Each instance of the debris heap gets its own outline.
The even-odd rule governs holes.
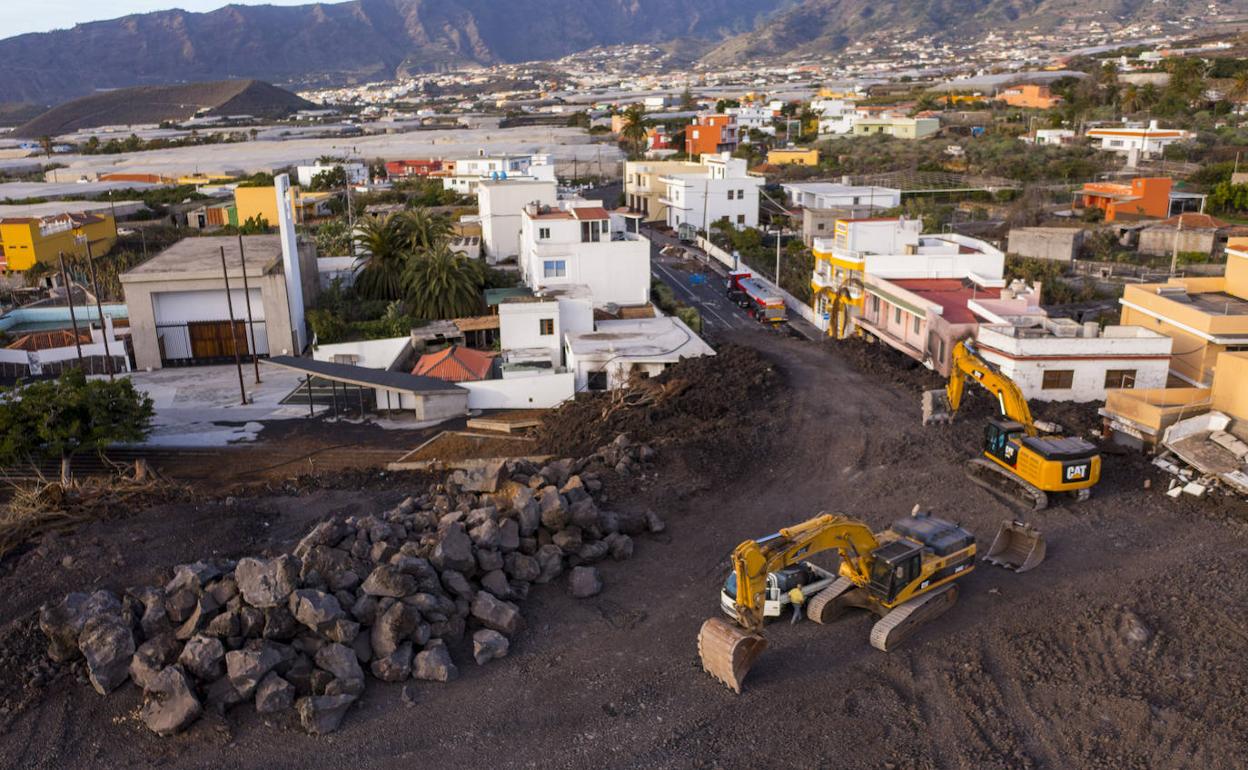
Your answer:
[[[454,680],[459,674],[449,646],[471,641],[471,654],[478,666],[505,656],[524,623],[519,607],[534,584],[550,583],[567,571],[569,592],[580,599],[603,590],[596,561],[628,559],[634,551],[633,536],[665,526],[655,514],[615,512],[599,508],[604,473],[638,473],[655,452],[622,436],[586,459],[562,459],[540,467],[524,461],[496,461],[470,471],[460,470],[383,514],[326,520],[311,530],[292,551],[275,556],[179,565],[165,586],[131,588],[120,596],[105,590],[72,594],[40,609],[39,626],[48,639],[48,655],[55,663],[83,665],[92,686],[101,694],[112,693],[130,679],[146,693],[140,717],[156,733],[169,736],[186,728],[208,708],[221,713],[248,700],[266,715],[293,709],[305,730],[316,735],[334,731],[365,688],[366,675],[388,682]]]

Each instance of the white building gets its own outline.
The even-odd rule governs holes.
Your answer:
[[[743,133],[742,136],[743,140],[748,139],[748,131],[757,130],[770,135],[775,135],[775,112],[767,106],[741,106],[743,107],[725,108],[724,113],[735,117],[735,121]]]
[[[475,194],[478,186],[482,181],[517,179],[556,181],[554,160],[547,154],[488,156],[482,152],[479,156],[453,160],[453,173],[442,178],[444,189],[452,190],[463,195]]]
[[[813,209],[824,209],[866,206],[888,209],[900,206],[902,193],[899,189],[873,186],[858,186],[846,184],[823,182],[781,184],[792,206]]]
[[[1089,139],[1099,143],[1102,150],[1125,154],[1133,154],[1141,158],[1149,158],[1161,155],[1167,146],[1188,141],[1195,136],[1192,132],[1179,129],[1164,129],[1160,127],[1158,121],[1154,120],[1147,125],[1127,125],[1120,127],[1102,127],[1089,129],[1086,134]]]
[[[339,168],[343,168],[348,184],[353,186],[367,184],[369,180],[368,175],[368,168],[365,164],[358,162],[344,162],[324,163],[318,162],[311,165],[301,165],[296,168],[297,176],[300,186],[307,188],[311,186],[314,179],[319,174]]]
[[[1073,143],[1076,138],[1076,134],[1074,130],[1068,129],[1039,129],[1035,131],[1034,136],[1023,136],[1024,141],[1028,141],[1038,145],[1064,145]]]
[[[594,331],[566,334],[565,353],[568,369],[575,373],[576,391],[623,388],[634,373],[653,377],[681,359],[713,355],[715,351],[679,319],[671,316],[598,322]]]
[[[607,212],[600,204],[578,200],[558,202],[554,205],[531,204],[525,208],[522,218],[520,268],[526,284],[536,291],[578,283],[588,288],[596,306],[646,304],[649,299],[650,271],[650,241],[638,234],[639,216]]]
[[[820,115],[818,131],[820,135],[844,135],[852,132],[854,124],[858,117],[857,106],[854,101],[841,99],[816,99],[811,102],[811,109]]]
[[[747,161],[725,153],[721,155],[702,155],[700,170],[683,173],[666,174],[659,179],[665,190],[660,203],[666,207],[667,226],[676,229],[683,225],[705,230],[715,221],[727,221],[737,228],[756,227],[758,223],[760,192],[765,183],[764,177],[747,172]]]
[[[503,357],[502,373],[504,377],[516,376],[526,371],[556,370],[563,366],[563,340],[566,334],[591,332],[594,328],[593,299],[588,287],[569,284],[524,297],[509,297],[499,304],[500,328],[500,346]]]
[[[1000,325],[979,325],[976,335],[978,350],[985,360],[995,365],[1018,385],[1029,401],[1104,401],[1107,389],[1160,389],[1166,387],[1173,339],[1139,326],[1109,326],[1101,330],[1096,323],[1081,324],[1067,319],[1046,319],[1033,326]]]
[[[556,183],[552,180],[515,179],[480,181],[477,190],[482,231],[482,240],[488,263],[493,264],[519,256],[521,252],[521,236],[523,212],[525,207],[532,203],[549,206],[554,205],[558,199]]]

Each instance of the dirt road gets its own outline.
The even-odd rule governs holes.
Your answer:
[[[1024,577],[982,566],[965,580],[959,605],[896,652],[880,654],[866,643],[871,620],[855,615],[832,626],[774,624],[767,630],[772,645],[737,697],[701,671],[694,643],[701,621],[716,613],[726,554],[737,543],[825,510],[845,510],[880,528],[918,504],[972,528],[984,548],[1007,510],[997,499],[965,481],[960,466],[976,445],[980,425],[967,421],[950,428],[921,428],[915,393],[857,373],[834,349],[751,330],[724,332],[731,340],[760,346],[783,370],[790,388],[773,404],[781,422],[775,442],[759,447],[753,472],[722,477],[713,466],[700,469],[705,491],[674,498],[668,490],[693,488],[682,464],[641,481],[617,507],[654,507],[670,524],[664,535],[640,540],[634,560],[603,566],[607,591],[591,600],[573,601],[560,583],[534,591],[524,610],[532,624],[514,640],[510,657],[480,669],[468,665],[454,684],[427,683],[413,708],[400,703],[400,686],[373,683],[337,734],[319,739],[240,707],[224,721],[204,719],[184,735],[164,740],[149,733],[133,715],[141,696],[133,686],[106,699],[74,681],[56,683],[30,708],[0,720],[0,764],[13,767],[127,767],[139,764],[179,767],[422,767],[659,768],[774,766],[857,768],[1106,767],[1238,767],[1245,757],[1248,615],[1241,591],[1248,574],[1242,508],[1213,514],[1142,488],[1141,463],[1111,457],[1098,496],[1076,508],[1055,507],[1032,516],[1050,538],[1049,561]],[[0,593],[46,594],[37,571],[20,569],[0,579]],[[363,492],[336,500],[321,492],[319,507],[368,505]],[[0,603],[7,623],[29,600]],[[282,526],[272,542],[288,538],[294,526]]]

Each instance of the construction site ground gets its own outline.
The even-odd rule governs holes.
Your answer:
[[[721,338],[759,349],[781,372],[756,408],[736,420],[731,383],[694,382],[707,395],[690,407],[723,417],[724,428],[663,446],[653,472],[608,488],[613,508],[653,508],[668,522],[665,533],[640,539],[632,561],[601,564],[607,589],[592,600],[573,600],[561,582],[535,589],[525,607],[529,625],[514,639],[510,656],[479,668],[467,662],[457,683],[423,683],[414,707],[400,701],[401,685],[373,683],[337,733],[319,738],[302,733],[291,717],[263,717],[246,708],[200,721],[181,736],[159,739],[135,717],[142,695],[132,685],[106,698],[67,676],[33,693],[23,691],[19,673],[40,651],[43,639],[30,627],[29,612],[68,591],[151,582],[172,564],[215,555],[237,557],[286,546],[320,518],[339,511],[376,512],[404,496],[404,475],[350,470],[226,498],[169,503],[53,537],[4,562],[0,578],[0,765],[8,767],[518,767],[551,768],[827,767],[842,768],[1233,768],[1248,754],[1248,671],[1243,654],[1247,641],[1248,507],[1228,499],[1167,498],[1164,475],[1136,456],[1108,455],[1103,480],[1091,501],[1027,515],[1048,536],[1049,560],[1025,576],[982,565],[963,582],[959,604],[892,654],[868,645],[871,617],[854,614],[832,626],[777,621],[767,628],[771,645],[736,696],[702,671],[694,643],[702,621],[716,615],[729,551],[744,538],[762,536],[824,510],[847,512],[881,528],[918,505],[971,528],[985,551],[1001,520],[1019,512],[964,479],[962,465],[978,446],[983,414],[969,414],[951,426],[921,427],[918,390],[931,382],[925,372],[870,363],[877,348],[812,343],[754,330],[728,330]],[[1076,421],[1085,411],[1066,408],[1057,418]],[[669,417],[656,408],[655,431]]]

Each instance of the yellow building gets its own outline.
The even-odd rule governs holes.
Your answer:
[[[1127,285],[1122,300],[1122,324],[1140,326],[1166,334],[1174,339],[1171,373],[1178,378],[1196,387],[1210,387],[1222,352],[1248,352],[1248,239],[1232,239],[1227,249],[1227,266],[1225,277],[1189,278],[1172,279],[1164,284]],[[1240,385],[1248,389],[1248,380]]]
[[[270,227],[278,227],[277,195],[275,186],[266,187],[238,187],[235,191],[235,204],[238,221],[241,224],[252,218],[263,218]],[[290,199],[296,223],[301,224],[311,219],[331,214],[327,205],[337,195],[332,192],[319,192],[303,193],[298,186],[292,186],[289,191]]]
[[[0,270],[26,271],[38,263],[56,265],[60,254],[86,257],[89,243],[92,255],[99,256],[111,250],[117,239],[115,221],[111,215],[104,213],[67,213],[44,217],[0,218]]]
[[[232,181],[235,177],[225,174],[194,174],[180,177],[176,180],[178,185],[188,185],[198,187],[228,183]]]
[[[814,148],[780,148],[769,150],[767,160],[768,165],[797,165],[814,166],[818,165],[820,157],[819,150]]]

